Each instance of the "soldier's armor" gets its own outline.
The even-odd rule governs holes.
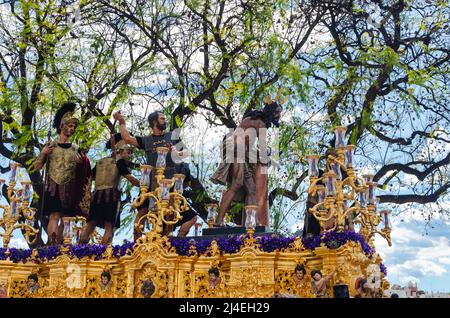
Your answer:
[[[96,165],[95,180],[95,186],[96,190],[102,190],[114,188],[114,189],[118,187],[120,178],[119,171],[117,167],[115,159],[111,157],[107,157],[109,158],[104,158],[98,161]]]
[[[60,147],[57,143],[54,149],[49,156],[49,169],[48,173],[50,178],[58,185],[62,185],[67,183],[75,177],[76,167],[76,162],[78,150],[78,146],[72,143],[71,147],[67,148]]]

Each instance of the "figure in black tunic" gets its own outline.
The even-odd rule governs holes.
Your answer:
[[[120,195],[119,184],[121,175],[135,186],[139,186],[139,182],[131,173],[129,169],[130,164],[129,160],[132,154],[132,146],[127,145],[121,138],[120,133],[114,135],[115,147],[112,147],[110,140],[106,145],[107,149],[115,148],[111,156],[99,160],[93,170],[93,174],[95,182],[95,190],[93,194],[87,225],[81,236],[80,243],[84,244],[88,242],[90,237],[96,226],[104,228],[105,232],[102,239],[102,244],[110,244],[112,241],[114,228],[120,228]]]
[[[122,137],[125,142],[145,151],[148,165],[156,166],[157,156],[156,147],[166,147],[170,149],[166,159],[165,178],[172,178],[175,173],[179,171],[182,157],[187,156],[183,148],[181,140],[174,137],[172,133],[166,131],[167,125],[165,116],[162,112],[156,111],[148,115],[148,121],[152,131],[152,135],[141,137],[133,137],[127,130],[124,117],[118,112],[114,114],[114,118],[120,123],[120,130]],[[138,208],[138,212],[135,220],[134,235],[135,240],[141,237],[142,233],[141,227],[144,220],[143,216],[147,214],[149,206],[149,200],[146,200],[143,205]],[[184,213],[182,221],[177,224],[181,226],[180,233],[185,235],[193,224],[195,224],[197,214],[193,211]],[[152,192],[157,186],[153,177],[154,174],[152,170],[150,189]],[[174,163],[174,158],[181,159],[178,161]],[[167,226],[164,230],[170,229]],[[140,224],[137,223],[141,220]],[[169,233],[165,231],[165,234]]]

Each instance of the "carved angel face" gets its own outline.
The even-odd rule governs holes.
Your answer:
[[[107,285],[109,282],[109,278],[105,276],[101,276],[101,282],[103,285]]]

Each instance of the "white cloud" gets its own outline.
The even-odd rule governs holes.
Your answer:
[[[394,265],[389,268],[391,275],[400,277],[400,281],[403,278],[408,276],[411,272],[419,274],[423,276],[441,276],[447,272],[446,268],[442,266],[437,264],[433,261],[416,259],[417,260],[409,260],[403,263]]]
[[[419,234],[407,228],[403,227],[395,227],[392,231],[391,235],[392,239],[396,241],[397,244],[407,243],[414,240],[421,240],[422,236]]]
[[[438,259],[438,262],[442,264],[449,265],[450,265],[450,257],[442,257]]]
[[[420,280],[419,278],[412,276],[405,276],[400,279],[401,283],[405,285],[409,283],[410,282],[416,283],[419,284]]]
[[[16,238],[12,237],[10,241],[9,247],[12,248],[28,249],[29,247],[27,243],[26,243],[24,239],[20,238]]]

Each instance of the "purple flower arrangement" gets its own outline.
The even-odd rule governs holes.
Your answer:
[[[387,275],[387,267],[382,263],[380,263],[380,270],[386,277]]]
[[[258,237],[257,236],[256,241],[264,252],[273,252],[277,250],[282,250],[287,248],[293,243],[296,238],[294,237],[290,237],[268,236],[261,236],[263,237]]]
[[[30,249],[26,250],[14,248],[10,248],[9,250],[10,254],[9,256],[11,261],[15,262],[13,263],[17,263],[21,262],[25,263],[30,256],[31,256],[32,252]]]
[[[244,235],[240,235],[238,236],[234,236],[222,238],[217,239],[216,241],[219,248],[219,249],[225,253],[229,253],[230,254],[239,252],[239,251],[243,246],[245,242],[245,237]]]
[[[322,244],[331,249],[336,249],[350,241],[360,243],[362,250],[367,256],[372,257],[374,252],[361,235],[351,231],[339,232],[328,232],[322,235],[303,238],[302,243],[304,248],[310,250],[314,250]],[[32,249],[25,250],[13,248],[9,249],[9,259],[16,263],[21,262],[25,262],[33,260],[37,262],[49,261],[61,255],[61,246],[51,246],[37,249],[37,255],[32,257]],[[177,254],[181,256],[192,256],[194,245],[198,255],[209,255],[208,251],[211,245],[212,240],[208,239],[196,241],[187,237],[188,238],[169,237],[170,246],[175,248]],[[87,258],[97,260],[102,259],[107,247],[106,245],[96,244],[90,245],[86,244],[82,245],[68,246],[68,257],[80,259]],[[281,251],[290,247],[297,237],[284,237],[273,235],[271,236],[261,236],[255,238],[256,243],[265,252]],[[231,254],[239,252],[244,245],[245,241],[245,235],[218,238],[216,241],[220,251],[227,254]],[[134,248],[134,242],[125,241],[123,245],[119,245],[113,246],[112,257],[120,258],[126,255],[132,255]],[[0,248],[0,260],[7,260],[7,254],[5,249]],[[384,265],[380,263],[380,270],[386,275],[387,271]]]
[[[85,244],[81,245],[77,245],[68,247],[70,248],[68,253],[70,257],[75,258],[82,259],[86,257],[91,258],[95,260],[100,260],[107,247],[106,245],[96,244],[88,245],[90,244]]]
[[[60,245],[38,248],[36,256],[32,258],[32,250],[30,249],[22,250],[24,249],[9,248],[9,259],[15,263],[31,261],[40,262],[52,260],[61,255],[62,255],[61,247]],[[72,258],[82,259],[86,257],[96,260],[102,259],[103,255],[107,248],[107,245],[96,244],[90,245],[87,244],[83,245],[67,246],[68,250],[67,255]],[[134,245],[134,242],[126,242],[122,245],[113,246],[113,257],[118,258],[132,254]],[[8,256],[5,248],[0,248],[0,260],[6,260]]]

